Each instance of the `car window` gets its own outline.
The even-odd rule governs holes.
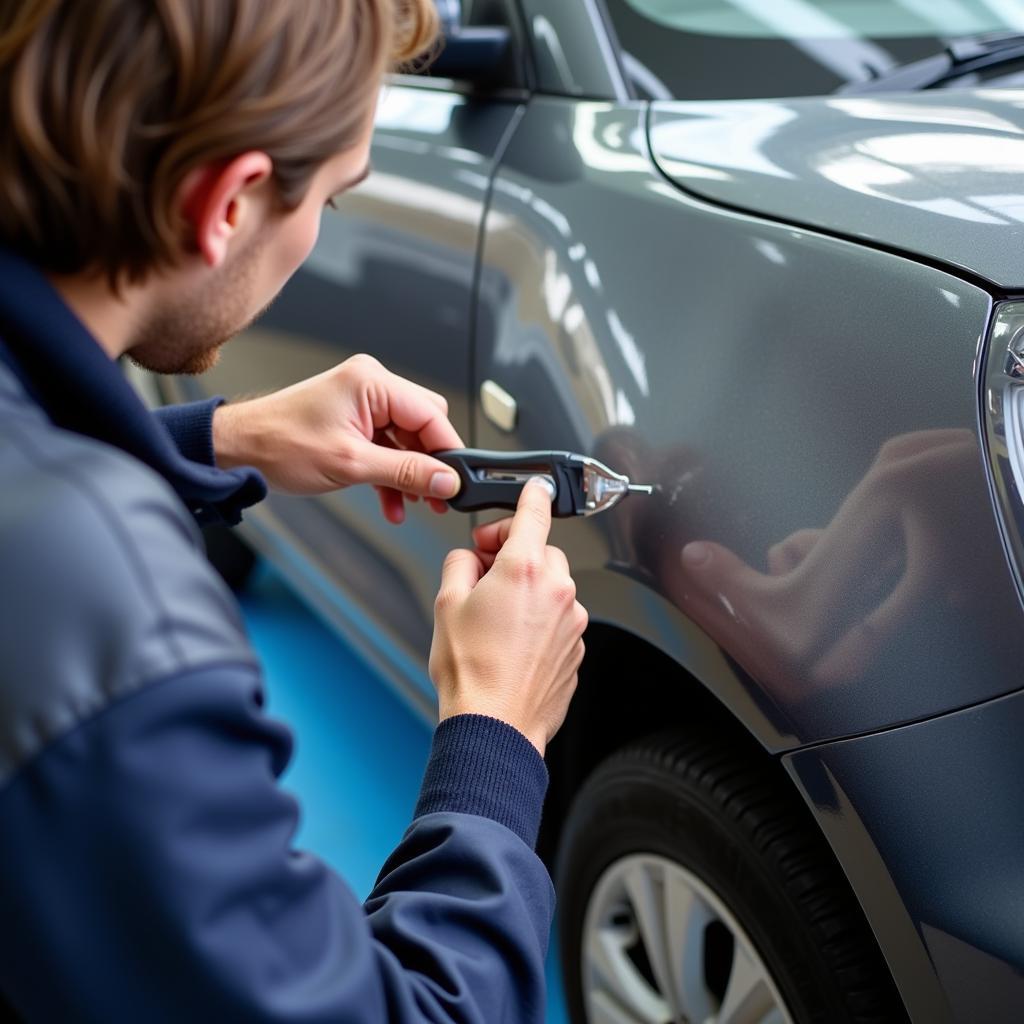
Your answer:
[[[646,98],[731,99],[828,94],[846,83],[867,80],[898,65],[937,53],[947,39],[996,32],[1024,31],[1024,3],[1019,0],[604,0],[623,53],[623,66],[638,95]]]

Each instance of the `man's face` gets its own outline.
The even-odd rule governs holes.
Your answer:
[[[158,373],[201,374],[216,364],[221,346],[254,321],[268,306],[312,250],[318,236],[321,217],[328,201],[365,176],[373,125],[369,125],[359,145],[327,161],[315,175],[301,205],[284,214],[274,207],[271,182],[265,182],[266,194],[262,209],[253,203],[247,211],[248,223],[241,225],[221,266],[193,268],[180,275],[172,274],[167,293],[160,296],[127,352],[140,366]]]

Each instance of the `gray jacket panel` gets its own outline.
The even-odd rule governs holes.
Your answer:
[[[7,367],[0,363],[0,660],[0,784],[44,747],[112,702],[150,683],[185,670],[226,662],[258,666],[245,634],[236,601],[205,559],[198,527],[168,484],[148,467],[112,447],[52,425]]]

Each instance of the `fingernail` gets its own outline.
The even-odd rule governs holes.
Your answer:
[[[544,476],[532,476],[527,480],[527,485],[541,485],[547,493],[549,500],[553,502],[556,496],[556,490],[554,485],[550,479]]]
[[[453,498],[458,492],[460,487],[459,477],[453,473],[438,471],[430,479],[430,492],[432,496],[443,499]]]
[[[712,548],[707,544],[699,541],[687,544],[682,551],[682,559],[690,568],[698,568],[707,565],[710,561],[712,557]]]

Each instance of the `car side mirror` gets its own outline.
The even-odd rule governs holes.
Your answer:
[[[500,77],[511,47],[511,32],[505,27],[472,27],[460,29],[453,34],[444,36],[443,48],[430,64],[429,70],[433,75],[485,85]]]
[[[462,26],[462,0],[436,0],[443,31],[442,47],[427,69],[432,75],[484,85],[491,84],[506,71],[512,46],[512,33],[507,27],[493,26]]]

